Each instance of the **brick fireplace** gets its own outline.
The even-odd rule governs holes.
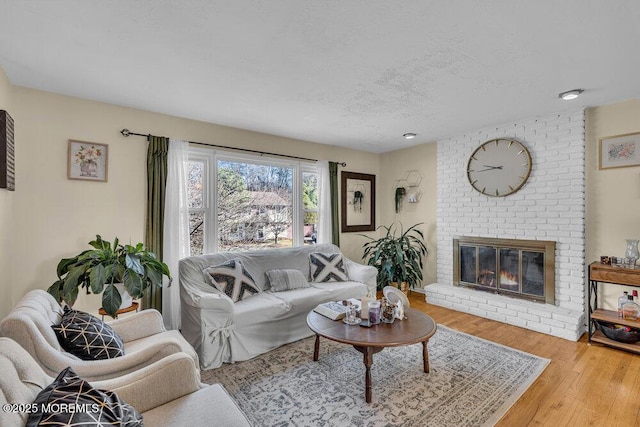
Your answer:
[[[577,340],[585,330],[585,170],[584,111],[529,119],[481,130],[438,142],[437,153],[437,283],[429,284],[425,287],[427,302],[571,340]],[[454,254],[453,239],[459,236],[467,238],[512,239],[555,242],[555,253],[553,257],[553,289],[546,289],[545,298],[516,298],[509,291],[501,293],[487,292],[486,285],[479,283],[474,286],[455,286],[454,267]],[[529,179],[519,191],[506,197],[489,197],[476,192],[467,181],[466,166],[469,155],[483,142],[497,137],[512,137],[522,142],[531,151],[533,167]],[[491,277],[487,276],[480,280],[491,284]]]

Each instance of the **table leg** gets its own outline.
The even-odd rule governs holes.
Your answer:
[[[319,359],[319,353],[320,339],[320,335],[316,334],[316,337],[314,349],[313,361],[318,361]]]
[[[428,339],[422,342],[423,346],[423,360],[424,370],[425,374],[430,372],[429,363],[429,358],[427,345],[428,343]]]
[[[371,403],[372,397],[372,388],[371,367],[373,363],[373,355],[383,350],[383,346],[382,348],[376,347],[354,346],[355,349],[363,354],[363,362],[365,366],[365,399],[367,403]]]
[[[372,397],[372,385],[371,372],[371,368],[373,361],[373,355],[371,351],[371,347],[365,347],[366,351],[363,354],[363,361],[365,365],[366,370],[365,375],[365,399],[367,403],[371,403]]]

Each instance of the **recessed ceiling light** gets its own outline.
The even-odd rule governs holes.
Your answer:
[[[569,91],[563,92],[558,95],[560,99],[567,100],[571,100],[577,98],[580,94],[584,92],[584,89],[574,89]]]
[[[405,139],[412,139],[416,137],[416,134],[414,133],[407,133],[403,134],[403,136]]]

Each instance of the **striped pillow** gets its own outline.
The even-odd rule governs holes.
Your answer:
[[[340,253],[329,254],[325,253],[310,253],[311,278],[313,282],[348,281],[348,278],[345,266],[343,260],[343,255]]]
[[[271,288],[274,292],[278,292],[295,289],[311,287],[301,271],[293,269],[275,269],[266,271],[266,272]]]

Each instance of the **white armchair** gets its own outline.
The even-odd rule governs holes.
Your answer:
[[[198,367],[198,357],[194,350],[178,331],[166,331],[160,313],[155,310],[146,310],[108,323],[124,342],[124,355],[113,359],[97,360],[82,360],[66,351],[61,347],[51,326],[60,322],[63,310],[53,296],[43,290],[34,290],[27,293],[18,303],[5,319],[0,322],[0,335],[10,338],[20,344],[38,363],[47,375],[54,376],[67,367],[71,367],[79,376],[89,381],[113,378],[142,368],[175,353],[183,352],[188,354]]]
[[[175,353],[164,358],[139,370],[118,378],[90,382],[94,388],[113,391],[125,402],[133,406],[142,414],[145,426],[187,426],[210,425],[213,419],[216,424],[231,427],[244,427],[249,426],[247,419],[221,385],[217,384],[208,386],[201,383],[198,369],[192,357],[184,353]],[[31,356],[20,346],[9,338],[0,338],[0,403],[6,409],[0,412],[0,426],[24,426],[28,417],[28,411],[18,409],[34,402],[38,393],[55,379],[46,374]],[[14,404],[17,411],[10,410]]]

